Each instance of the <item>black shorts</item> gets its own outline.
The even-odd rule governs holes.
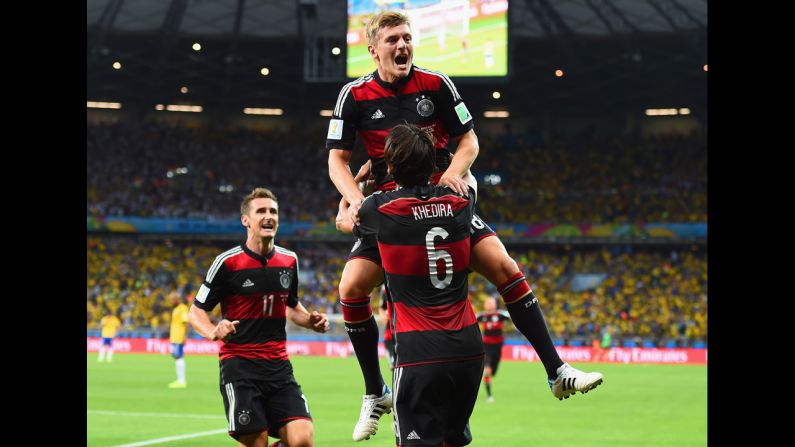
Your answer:
[[[359,238],[352,248],[347,260],[358,258],[363,258],[371,260],[379,266],[383,266],[375,237]],[[491,228],[476,215],[473,215],[470,226],[471,235],[470,236],[470,247],[474,247],[479,241],[488,236],[496,235],[495,231]]]
[[[276,382],[248,380],[240,380],[221,384],[220,390],[223,397],[228,426],[228,434],[236,439],[241,435],[263,432],[267,430],[270,437],[279,438],[279,430],[287,423],[296,419],[305,419],[312,420],[306,399],[295,379],[291,378],[285,381]]]
[[[473,440],[469,428],[469,419],[474,408],[484,367],[483,357],[474,360],[428,364],[394,368],[393,374],[394,428],[398,446],[440,446],[444,441],[459,446],[469,445]]]
[[[491,376],[496,376],[497,371],[501,358],[502,344],[488,344],[484,343],[485,353],[485,364],[491,368]]]
[[[395,351],[395,342],[393,338],[389,340],[384,340],[384,345],[387,353],[388,359],[390,366],[390,368],[394,367],[395,363],[396,356]]]

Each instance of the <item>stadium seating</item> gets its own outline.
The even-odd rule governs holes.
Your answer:
[[[553,246],[542,249],[508,248],[539,298],[551,333],[557,344],[588,346],[608,330],[614,341],[621,340],[624,346],[686,346],[707,342],[707,259],[704,250],[619,247],[607,248],[569,248]],[[120,310],[125,332],[133,331],[140,336],[167,336],[170,310],[165,297],[174,289],[184,296],[194,293],[215,256],[235,244],[230,241],[201,242],[178,240],[148,240],[126,237],[92,237],[88,238],[87,302],[88,330],[95,330],[105,309]],[[301,264],[300,277],[302,303],[310,310],[317,309],[332,315],[340,312],[337,294],[339,279],[350,246],[343,243],[296,243],[288,247],[298,252]],[[476,274],[470,276],[470,298],[476,310],[480,310],[485,298],[496,293],[493,286]],[[592,289],[573,292],[570,279],[574,273],[606,273],[605,279]],[[379,304],[379,297],[374,297],[373,306]],[[216,307],[215,318],[221,315]]]

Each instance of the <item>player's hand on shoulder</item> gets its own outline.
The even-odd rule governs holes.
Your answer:
[[[361,199],[356,202],[350,205],[347,210],[349,222],[354,226],[358,225],[360,221],[359,216],[359,210],[361,207],[364,199]]]
[[[439,186],[445,186],[449,188],[455,192],[463,196],[468,194],[468,186],[466,182],[460,177],[456,175],[446,172],[440,179],[438,183]]]

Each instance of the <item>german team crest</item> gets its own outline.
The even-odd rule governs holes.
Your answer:
[[[290,275],[288,271],[283,271],[285,272],[282,272],[279,278],[280,283],[283,288],[288,288],[290,284],[291,280]]]
[[[421,116],[425,117],[429,117],[433,113],[435,108],[434,104],[431,100],[427,98],[423,98],[418,102],[417,107],[417,111]]]

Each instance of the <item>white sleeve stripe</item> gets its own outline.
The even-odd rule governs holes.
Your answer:
[[[358,81],[354,81],[345,85],[342,90],[335,105],[334,114],[336,116],[341,117],[341,110],[347,96],[354,83]]]
[[[220,265],[223,261],[229,254],[234,252],[241,251],[240,247],[235,247],[223,253],[216,257],[213,263],[208,271],[208,273],[205,279],[209,284],[211,281],[211,272],[216,271]],[[214,277],[215,273],[212,273],[212,277]]]
[[[216,257],[208,272],[214,269],[219,262],[228,254],[233,251],[240,249],[240,247],[239,246],[228,250],[224,252]]]
[[[215,276],[223,263],[226,259],[242,252],[242,248],[237,247],[236,248],[228,251],[218,256],[208,272],[206,278],[207,283],[211,284]]]
[[[343,87],[338,98],[334,111],[335,116],[341,117],[342,107],[348,94],[353,87],[360,85],[372,79],[372,75],[368,73],[368,75],[361,77],[354,81],[350,82]]]
[[[415,66],[418,71],[438,76],[446,83],[448,87],[452,92],[454,101],[462,99],[459,95],[455,86],[447,75],[443,74],[443,73],[427,69],[420,68]]]

